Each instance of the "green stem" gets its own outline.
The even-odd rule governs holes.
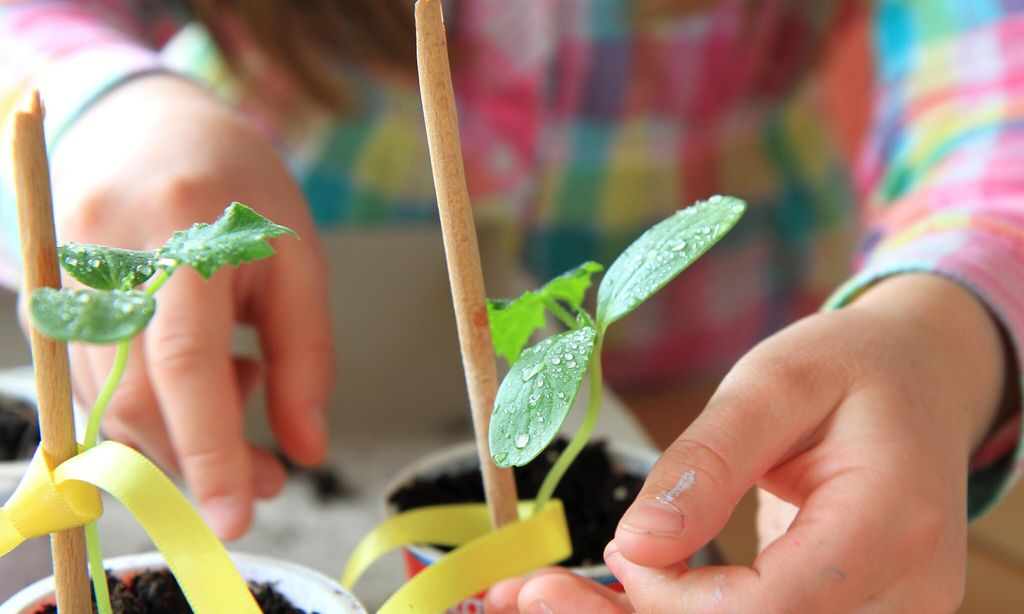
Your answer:
[[[96,602],[98,614],[112,614],[112,610],[100,543],[96,522],[90,522],[85,527],[85,537],[90,570]]]
[[[121,341],[117,345],[114,361],[106,380],[98,395],[91,411],[84,441],[84,449],[88,450],[95,446],[97,442],[102,418],[113,394],[121,380],[126,367],[130,341]]]
[[[123,341],[118,343],[113,364],[92,408],[82,449],[87,450],[96,446],[103,415],[125,371],[129,349],[129,341]],[[112,614],[112,610],[105,571],[103,565],[103,556],[96,522],[85,525],[85,536],[87,553],[97,607],[97,614]]]
[[[160,270],[147,287],[145,291],[150,296],[154,295],[169,278],[170,274],[164,270]]]
[[[538,512],[547,504],[565,473],[585,446],[596,424],[600,411],[602,396],[602,385],[601,352],[603,338],[600,334],[596,337],[593,350],[588,365],[590,375],[590,392],[587,410],[582,423],[578,431],[546,475],[535,500],[534,513]]]
[[[566,310],[556,301],[548,296],[544,296],[543,301],[548,310],[557,318],[571,330],[577,330],[580,326],[579,322]]]

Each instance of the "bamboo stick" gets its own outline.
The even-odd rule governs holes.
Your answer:
[[[443,19],[439,0],[417,0],[415,8],[417,59],[422,103],[426,125],[429,149],[462,356],[485,492],[493,526],[498,528],[517,519],[515,484],[511,469],[498,469],[490,458],[488,438],[489,424],[497,387],[496,367],[489,326],[477,238],[465,179]]]
[[[13,129],[14,169],[24,273],[22,292],[27,296],[37,288],[46,287],[59,288],[61,283],[57,256],[49,172],[43,128],[43,108],[38,92],[34,92],[27,104],[15,113]],[[47,338],[30,326],[30,342],[33,359],[38,402],[42,452],[47,465],[52,469],[77,453],[72,407],[67,344]],[[58,611],[62,614],[85,614],[92,611],[83,529],[81,528],[52,534],[51,543]]]

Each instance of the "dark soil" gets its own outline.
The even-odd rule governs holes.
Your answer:
[[[31,458],[40,440],[39,429],[35,406],[22,400],[0,394],[0,461],[26,460]]]
[[[602,563],[604,547],[613,537],[618,521],[638,494],[646,476],[627,475],[619,470],[613,470],[604,442],[594,442],[587,445],[565,474],[554,495],[564,503],[573,547],[573,557],[562,564],[566,566],[582,566]],[[389,501],[401,511],[430,505],[484,501],[482,478],[478,468],[444,475],[437,478],[417,480],[393,494]],[[535,497],[548,470],[566,445],[566,440],[559,438],[531,464],[514,470],[519,498],[528,499]]]
[[[172,574],[167,570],[145,571],[134,577],[127,583],[107,572],[112,607],[115,614],[193,614],[186,599]],[[262,611],[267,614],[307,614],[304,610],[296,608],[269,584],[252,584],[250,589]],[[35,614],[57,614],[57,608],[53,605],[47,605],[37,610]]]
[[[276,455],[282,463],[289,475],[296,476],[306,480],[311,484],[317,501],[323,505],[334,501],[347,499],[353,497],[355,492],[339,469],[328,465],[309,468],[296,465],[281,451],[277,451]]]

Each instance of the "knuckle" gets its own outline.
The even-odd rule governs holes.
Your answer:
[[[232,449],[226,446],[217,445],[217,441],[210,445],[195,444],[180,452],[180,463],[190,483],[199,499],[206,500],[217,497],[235,494],[236,488],[232,486],[246,484],[247,480],[232,480],[233,468],[237,466],[235,455]]]
[[[670,489],[686,472],[693,470],[702,479],[710,480],[710,485],[705,487],[724,497],[729,492],[733,480],[729,466],[724,456],[711,445],[689,438],[683,435],[673,443],[658,462],[658,466],[667,481],[672,481],[674,484],[667,484]]]
[[[117,198],[112,188],[105,186],[95,186],[58,207],[55,211],[55,222],[61,241],[89,242],[102,235],[110,228],[113,210],[116,206]]]
[[[151,350],[154,362],[154,366],[172,377],[185,375],[193,371],[198,364],[212,356],[216,356],[217,346],[210,335],[204,335],[196,331],[180,331],[170,332],[156,336],[152,339]]]
[[[209,222],[213,219],[202,219],[205,205],[213,201],[216,195],[214,179],[201,173],[181,174],[155,179],[148,192],[153,202],[156,215],[163,225],[178,230],[182,225],[200,221]]]

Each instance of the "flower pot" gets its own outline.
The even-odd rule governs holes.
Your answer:
[[[269,583],[296,607],[309,613],[316,612],[323,614],[365,614],[366,610],[353,596],[334,581],[320,573],[302,566],[270,558],[240,553],[231,553],[231,557],[244,578],[251,583]],[[53,580],[52,576],[28,586],[0,606],[0,614],[33,614],[37,608],[53,602]],[[158,552],[117,557],[105,561],[105,567],[123,579],[141,571],[165,568],[162,557]]]
[[[399,472],[389,483],[384,492],[383,509],[385,515],[393,515],[399,510],[389,502],[393,494],[418,478],[432,478],[454,472],[475,469],[478,465],[475,446],[471,441],[438,451],[421,459]],[[646,447],[613,442],[608,443],[608,453],[613,467],[644,479],[659,456],[659,451]],[[407,574],[411,577],[442,557],[445,552],[432,546],[412,545],[404,549],[403,556]],[[604,564],[570,567],[573,572],[616,590],[622,590],[621,585]],[[448,612],[483,612],[482,594],[456,605]],[[691,560],[692,565],[706,564],[703,551],[696,554]]]

